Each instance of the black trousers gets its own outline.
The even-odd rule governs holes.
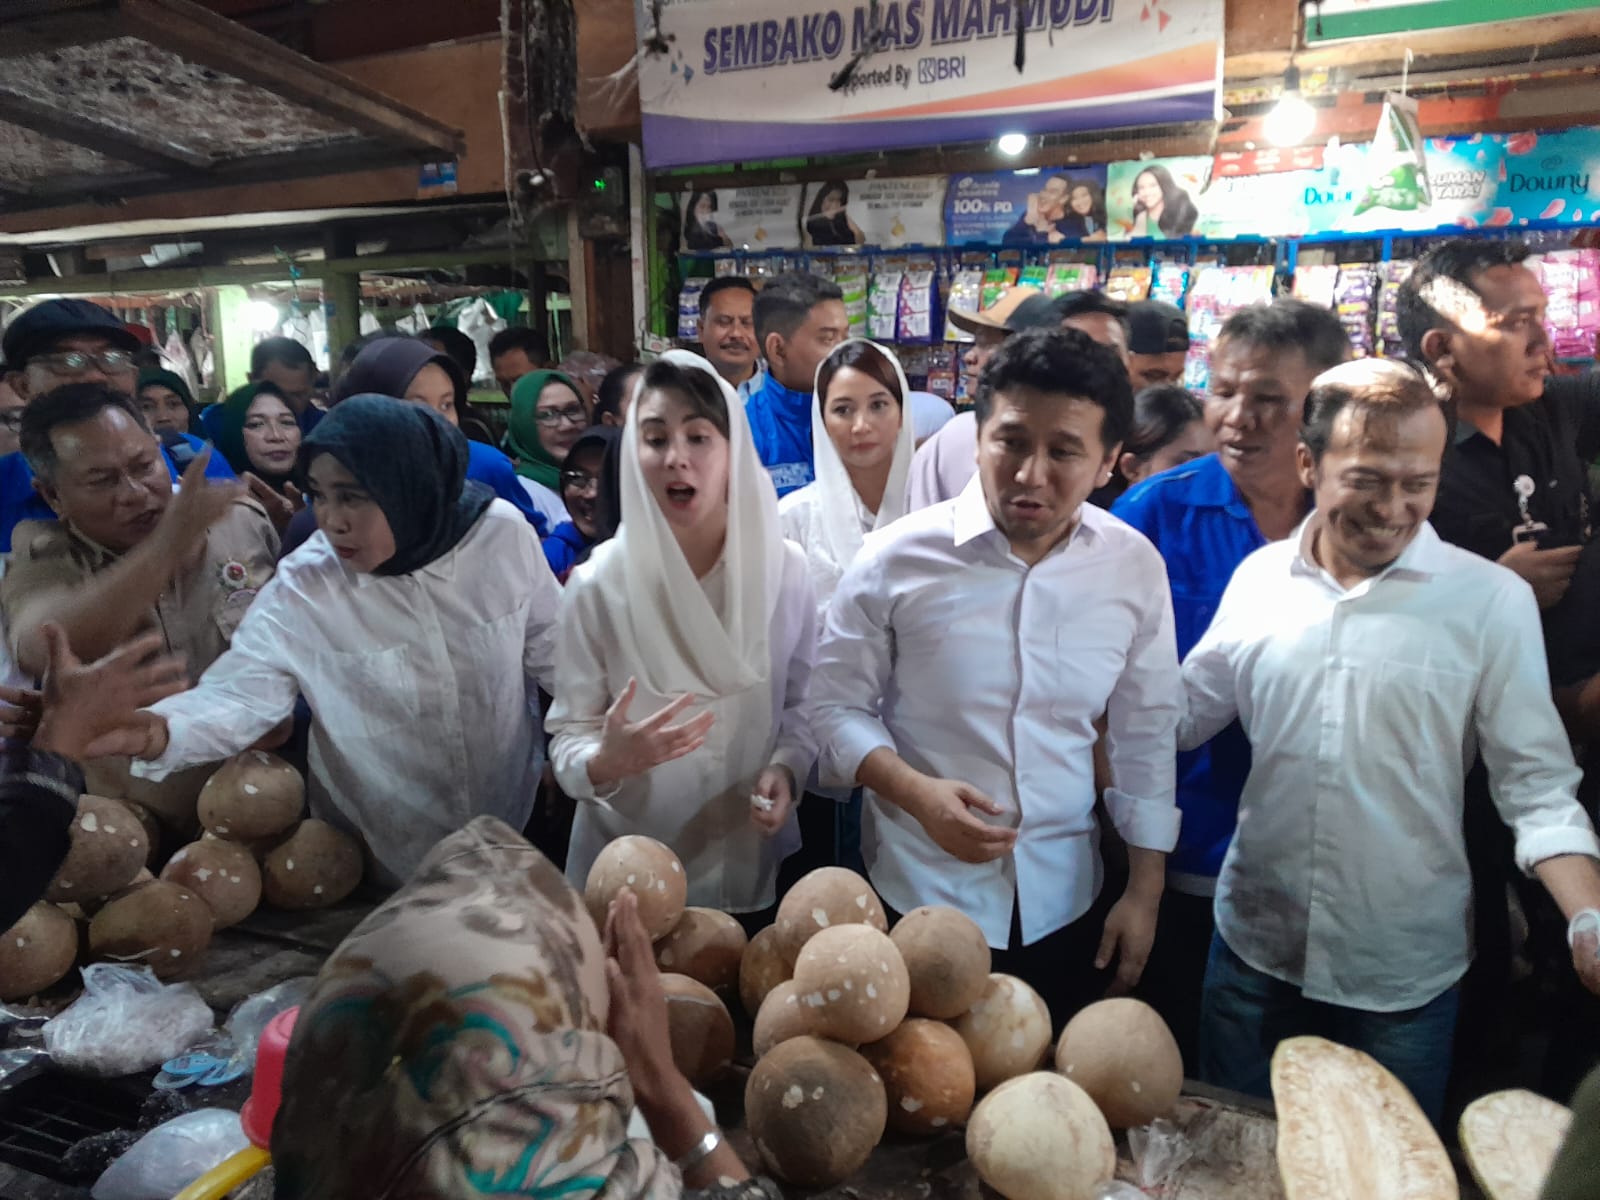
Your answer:
[[[1177,893],[1169,888],[1163,893],[1154,945],[1135,995],[1156,1009],[1173,1033],[1186,1064],[1197,1064],[1201,999],[1209,951],[1215,930],[1214,898]]]

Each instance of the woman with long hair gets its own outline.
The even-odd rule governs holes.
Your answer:
[[[553,765],[561,789],[579,802],[566,868],[568,878],[581,885],[600,850],[616,837],[643,833],[669,845],[685,864],[690,903],[750,915],[774,905],[778,865],[799,847],[794,802],[816,756],[804,703],[817,644],[815,608],[804,554],[783,540],[774,488],[759,458],[738,396],[703,357],[673,350],[647,367],[620,442],[622,525],[568,580],[560,631],[554,700],[547,719]]]
[[[1132,188],[1134,223],[1132,237],[1185,237],[1192,233],[1199,216],[1197,207],[1187,191],[1179,186],[1166,166],[1156,163],[1143,168],[1135,178]]]
[[[1090,496],[1091,503],[1107,508],[1125,492],[1146,479],[1199,458],[1215,451],[1215,439],[1204,423],[1202,403],[1179,385],[1163,384],[1145,388],[1136,395],[1133,428],[1126,439],[1110,481]]]
[[[849,191],[848,184],[841,180],[830,180],[820,186],[809,209],[805,229],[809,244],[813,246],[852,246],[865,244],[865,235],[848,214]]]
[[[1072,236],[1091,241],[1104,241],[1106,234],[1106,206],[1104,190],[1099,183],[1090,178],[1080,177],[1072,180],[1068,195],[1067,214],[1061,226],[1064,230],[1070,225],[1076,232]]]
[[[692,191],[684,208],[683,239],[684,248],[691,251],[713,251],[732,248],[732,241],[715,220],[715,215],[718,210],[718,200],[715,190]]]

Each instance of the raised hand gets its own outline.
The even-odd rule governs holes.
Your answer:
[[[179,490],[168,505],[153,535],[164,543],[171,560],[174,564],[186,565],[203,550],[208,532],[245,493],[245,485],[238,482],[220,482],[206,479],[205,471],[213,450],[208,446],[197,455],[183,474]]]
[[[49,657],[42,694],[42,712],[33,741],[34,748],[80,759],[116,754],[140,755],[149,748],[157,719],[139,710],[189,687],[182,658],[160,654],[164,643],[160,633],[143,634],[92,664],[85,665],[73,654],[62,627],[52,622],[41,627]]]
[[[587,766],[588,775],[595,787],[608,787],[693,752],[702,746],[714,722],[714,714],[707,712],[678,724],[672,724],[672,720],[694,703],[693,695],[682,695],[642,721],[628,721],[628,710],[637,692],[637,680],[631,679],[607,712],[600,746]]]

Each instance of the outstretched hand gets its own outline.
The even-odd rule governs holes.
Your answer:
[[[706,712],[677,724],[670,722],[695,702],[693,695],[683,694],[642,721],[629,722],[628,710],[637,693],[637,680],[631,679],[606,713],[600,746],[587,766],[590,781],[598,787],[607,787],[689,754],[702,747],[715,719],[714,713]]]
[[[143,634],[92,664],[84,665],[71,650],[64,630],[52,621],[40,627],[49,656],[42,694],[42,711],[33,740],[34,748],[81,760],[118,754],[140,757],[148,752],[158,722],[164,736],[165,722],[140,710],[189,687],[182,658],[161,654],[163,639],[157,632]]]
[[[243,477],[249,496],[262,506],[279,534],[283,534],[297,513],[305,507],[304,495],[291,483],[284,483],[280,492],[252,472],[246,472]]]
[[[640,919],[637,898],[629,889],[623,889],[609,907],[604,934],[607,982],[611,1000],[607,1031],[622,1053],[633,1087],[643,1103],[682,1089],[681,1075],[672,1057],[666,999],[650,938]]]

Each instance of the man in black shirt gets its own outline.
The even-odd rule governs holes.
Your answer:
[[[1596,589],[1572,583],[1580,561],[1600,553],[1587,551],[1591,521],[1587,463],[1600,454],[1600,377],[1551,378],[1545,295],[1537,275],[1524,264],[1529,251],[1520,243],[1455,238],[1428,250],[1399,291],[1396,315],[1407,352],[1436,382],[1455,421],[1431,521],[1441,538],[1512,569],[1530,584],[1545,616],[1546,646],[1557,688],[1582,687],[1563,666],[1586,654],[1580,643],[1594,638],[1592,614],[1571,611],[1591,604]],[[1510,846],[1497,819],[1480,763],[1468,777],[1466,828],[1475,884],[1477,960],[1465,988],[1459,1045],[1488,1048],[1479,1066],[1513,1050],[1506,1042],[1510,939],[1504,889],[1512,876]],[[1553,1047],[1544,1086],[1561,1097],[1600,1053],[1591,1000],[1563,998],[1549,1023]],[[1562,934],[1531,890],[1520,889],[1533,927],[1530,954],[1565,952]],[[1584,578],[1600,569],[1599,561],[1585,565]],[[1592,775],[1599,743],[1588,754]]]

